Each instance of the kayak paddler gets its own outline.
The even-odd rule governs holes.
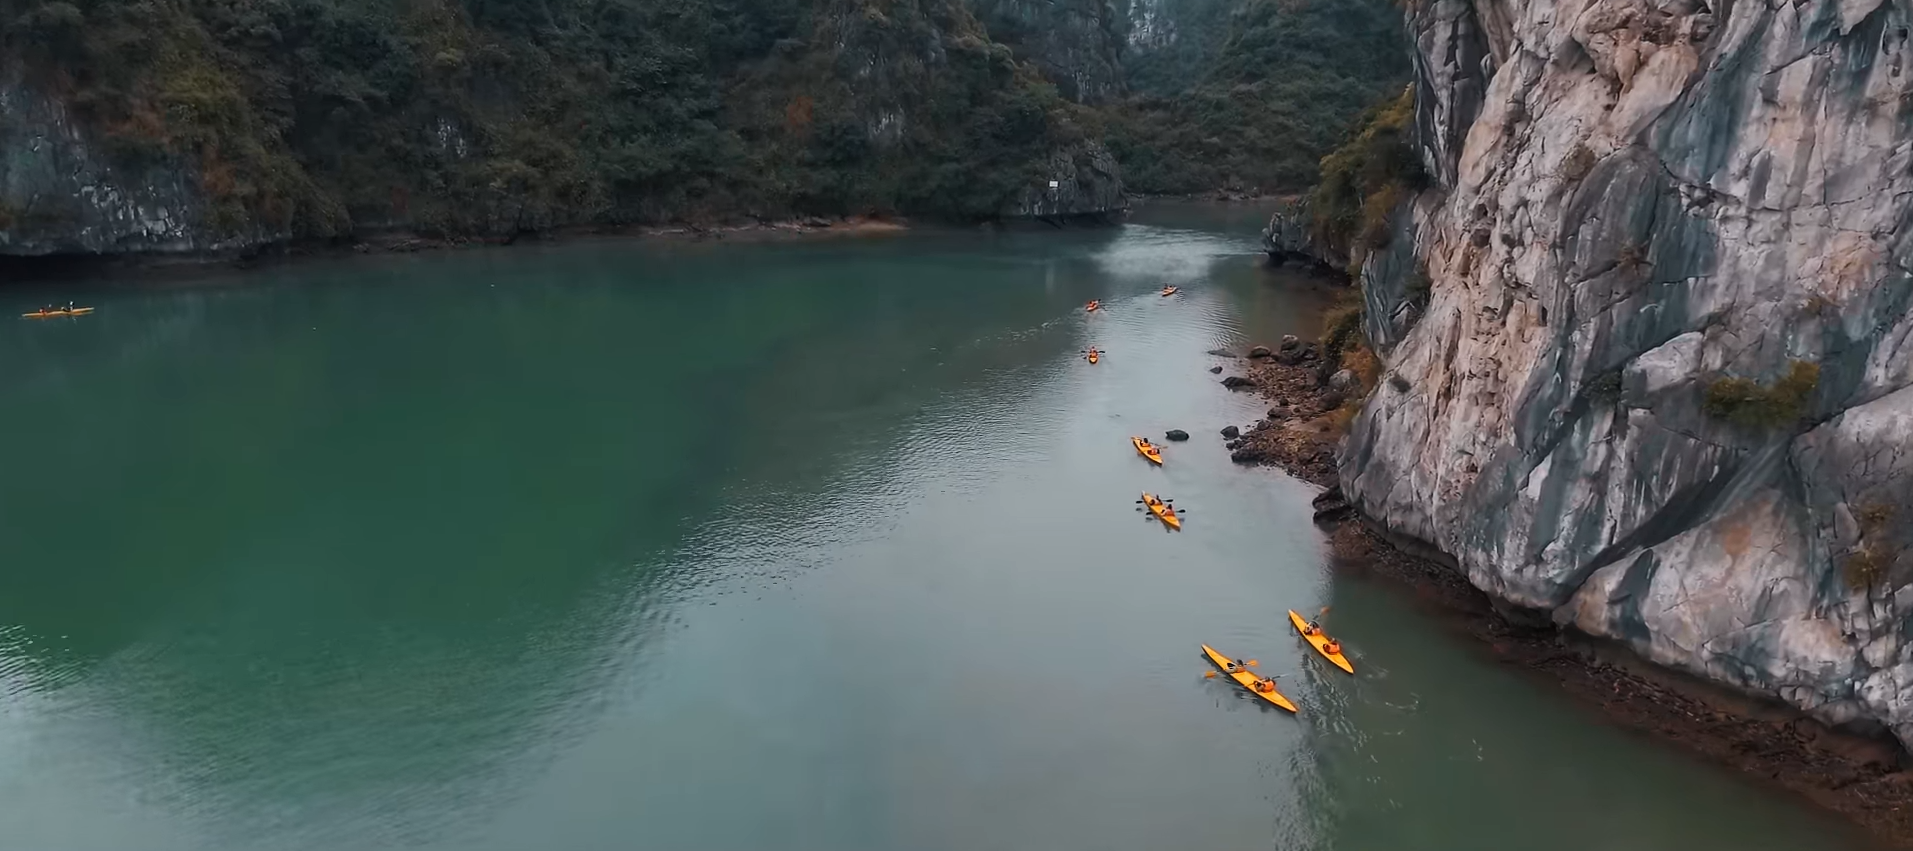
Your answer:
[[[1275,678],[1272,676],[1265,678],[1259,678],[1255,684],[1255,689],[1259,692],[1267,693],[1275,691],[1276,687]]]
[[[1332,656],[1341,654],[1341,647],[1338,642],[1333,639],[1329,639],[1324,644],[1322,649],[1324,653]]]

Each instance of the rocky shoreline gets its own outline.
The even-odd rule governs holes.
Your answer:
[[[1623,648],[1556,628],[1543,613],[1504,609],[1468,581],[1444,555],[1410,541],[1399,541],[1356,512],[1341,495],[1334,461],[1343,426],[1335,422],[1347,399],[1328,382],[1318,345],[1287,338],[1276,348],[1257,346],[1245,354],[1218,350],[1210,353],[1229,360],[1212,369],[1231,390],[1258,392],[1272,404],[1265,418],[1236,436],[1224,435],[1237,463],[1275,466],[1324,490],[1315,500],[1315,521],[1329,533],[1331,566],[1340,575],[1381,581],[1399,587],[1456,633],[1472,637],[1497,660],[1563,692],[1620,728],[1643,734],[1796,795],[1849,820],[1889,848],[1913,848],[1913,772],[1906,771],[1908,756],[1890,736],[1870,737],[1833,729],[1793,708],[1730,691],[1644,661]]]
[[[106,271],[134,271],[147,275],[194,274],[204,269],[224,267],[247,268],[274,263],[352,254],[387,254],[429,252],[592,239],[655,239],[690,242],[723,240],[756,241],[892,234],[909,230],[911,225],[903,219],[869,216],[815,217],[707,225],[687,223],[622,227],[580,226],[492,236],[436,236],[403,229],[366,231],[350,239],[281,243],[240,251],[222,251],[179,254],[57,255],[33,256],[0,255],[0,277],[10,281],[56,280]]]

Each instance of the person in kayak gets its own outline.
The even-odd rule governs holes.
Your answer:
[[[1330,638],[1323,646],[1322,651],[1331,656],[1341,654],[1341,648],[1340,643]]]
[[[1225,666],[1226,671],[1231,674],[1247,672],[1247,665],[1241,660],[1237,660]]]
[[[1258,692],[1269,693],[1276,691],[1276,685],[1274,677],[1263,678],[1258,679],[1254,687]]]

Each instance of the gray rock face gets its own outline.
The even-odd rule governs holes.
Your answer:
[[[1287,201],[1276,208],[1263,232],[1263,249],[1272,264],[1302,263],[1341,269],[1347,266],[1348,258],[1315,243],[1310,238],[1308,224],[1310,216],[1308,200],[1306,196]]]
[[[159,163],[137,170],[114,167],[80,131],[63,104],[0,70],[0,255],[46,255],[60,253],[171,252],[240,248],[283,237],[241,223],[217,237],[208,225],[208,212],[195,170],[176,163]]]
[[[1721,5],[1679,0],[1433,0],[1410,14],[1417,50],[1417,138],[1433,187],[1400,211],[1390,256],[1364,258],[1368,335],[1384,353],[1392,379],[1361,409],[1338,464],[1349,502],[1392,528],[1451,553],[1474,584],[1506,602],[1551,612],[1557,623],[1624,642],[1652,660],[1801,707],[1833,723],[1882,724],[1913,744],[1913,554],[1913,281],[1912,6],[1873,0]],[[1706,389],[1724,375],[1773,385],[1797,360],[1820,366],[1799,416],[1754,426],[1708,413]]]
[[[1107,218],[1120,216],[1128,210],[1128,201],[1123,189],[1119,167],[1112,154],[1101,143],[1088,142],[1052,153],[1046,167],[1047,182],[1030,185],[1002,214],[1007,218],[1053,219],[1068,218]]]

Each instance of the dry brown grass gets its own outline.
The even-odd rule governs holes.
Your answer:
[[[1366,344],[1358,344],[1344,350],[1341,355],[1341,366],[1352,371],[1361,383],[1361,396],[1377,388],[1382,368],[1382,362]]]

